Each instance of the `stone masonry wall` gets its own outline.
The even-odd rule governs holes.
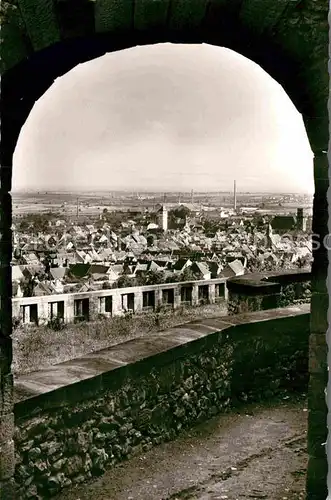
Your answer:
[[[16,429],[15,433],[17,498],[24,499],[49,498],[65,487],[102,473],[106,467],[141,453],[162,442],[173,439],[180,431],[225,410],[236,403],[267,398],[285,390],[307,391],[308,377],[309,313],[275,318],[275,313],[271,319],[241,324],[212,333],[149,357],[73,385],[64,387],[50,393],[20,402],[15,405]]]

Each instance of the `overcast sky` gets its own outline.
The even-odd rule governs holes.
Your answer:
[[[14,157],[13,190],[30,189],[176,190],[230,190],[236,178],[238,191],[262,191],[313,192],[313,178],[312,155],[301,117],[280,85],[269,77],[260,67],[233,51],[208,45],[184,45],[160,44],[134,48],[110,54],[78,66],[55,82],[42,98],[36,103],[20,135]]]

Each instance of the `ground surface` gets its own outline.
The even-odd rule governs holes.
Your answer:
[[[301,398],[295,399],[286,397],[267,405],[250,405],[232,412],[218,416],[188,432],[183,433],[176,441],[163,444],[151,450],[140,457],[136,457],[109,470],[101,477],[88,483],[67,489],[56,498],[60,500],[196,500],[245,500],[257,499],[280,500],[296,500],[303,499],[305,485],[307,408],[305,400]]]

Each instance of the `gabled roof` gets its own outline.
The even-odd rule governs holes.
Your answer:
[[[199,212],[201,210],[201,206],[197,204],[191,203],[181,203],[178,208],[180,209],[182,207],[186,208],[191,211],[194,212]]]
[[[105,281],[108,277],[109,276],[103,273],[93,273],[89,275],[93,281]]]
[[[103,234],[104,235],[100,235],[102,236],[98,239],[96,240],[100,243],[107,242],[108,240],[107,236]]]
[[[27,266],[23,266],[22,273],[25,275],[23,276],[31,277],[29,276],[34,276],[40,272],[44,269],[44,267],[40,265],[25,265]]]
[[[117,264],[115,265],[111,265],[109,269],[111,271],[118,275],[122,274],[124,269],[124,268],[123,264]]]
[[[90,260],[98,262],[102,260],[99,255],[95,250],[94,248],[90,248],[92,249],[88,251],[88,256],[92,259]]]
[[[19,281],[23,279],[24,279],[24,275],[21,270],[19,266],[12,266],[12,281]]]
[[[80,278],[87,277],[90,268],[90,264],[78,263],[77,264],[69,265],[69,271],[71,275],[77,278]]]
[[[12,297],[16,297],[18,293],[18,291],[20,288],[19,284],[16,282],[15,281],[12,285]]]
[[[292,229],[296,224],[296,218],[293,216],[275,216],[271,222],[271,224],[272,228],[277,229]]]
[[[171,264],[171,260],[169,258],[165,257],[163,258],[159,256],[155,256],[158,258],[153,259],[156,265],[157,264],[160,268],[164,268],[167,267],[170,262]]]
[[[147,231],[155,229],[158,229],[159,226],[157,224],[153,223],[149,223],[147,227]]]
[[[132,237],[136,243],[140,245],[145,246],[147,245],[147,240],[143,235],[139,234],[133,234]]]
[[[197,268],[202,274],[203,275],[209,274],[210,272],[209,268],[207,264],[203,262],[194,262],[192,265],[192,267]]]
[[[39,260],[35,253],[31,252],[29,254],[25,254],[23,257],[23,259],[27,262],[34,262],[39,263]]]
[[[51,268],[49,272],[51,276],[54,280],[61,280],[66,276],[68,272],[68,268],[66,267],[54,267],[56,268]]]
[[[80,250],[76,250],[75,253],[76,258],[78,258],[84,260],[86,256],[86,253],[84,251]]]
[[[115,251],[114,254],[116,258],[118,261],[125,260],[126,256],[126,252],[124,251]]]
[[[183,268],[188,262],[192,262],[188,259],[178,259],[176,263],[173,265],[173,269],[178,271],[183,269]]]
[[[54,293],[54,289],[52,287],[45,283],[40,282],[36,284],[34,288],[33,293],[34,296],[43,295],[50,295]]]
[[[89,273],[91,274],[95,274],[95,273],[104,275],[108,273],[110,266],[108,266],[97,264],[91,264],[89,269]]]
[[[80,292],[87,292],[91,290],[90,286],[88,284],[84,283],[83,285],[79,285],[77,288],[77,292],[79,293]]]
[[[235,260],[227,264],[232,270],[236,275],[240,273],[243,273],[245,268],[240,260]]]
[[[100,250],[98,253],[98,255],[101,260],[105,260],[105,261],[109,260],[113,258],[113,253],[112,249],[108,248],[107,248]]]
[[[135,268],[135,272],[146,272],[148,268],[148,264],[146,263],[138,263]]]
[[[157,272],[162,270],[163,269],[163,265],[162,267],[155,263],[156,262],[152,260],[152,261],[149,262],[148,267],[148,271],[155,271]]]

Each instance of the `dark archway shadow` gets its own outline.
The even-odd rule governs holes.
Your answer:
[[[1,316],[0,322],[2,331],[0,337],[2,351],[5,355],[4,374],[10,376],[11,347],[10,335],[11,329],[11,274],[9,265],[11,258],[11,200],[7,193],[11,190],[12,158],[21,129],[27,119],[34,104],[49,88],[57,78],[65,74],[77,65],[101,56],[107,53],[135,46],[166,42],[179,43],[207,43],[228,48],[237,52],[258,64],[283,87],[300,113],[311,121],[311,125],[306,129],[315,156],[315,171],[314,232],[323,236],[327,231],[328,216],[327,212],[326,191],[328,186],[326,157],[320,154],[326,148],[328,133],[325,117],[317,111],[325,96],[320,97],[318,89],[313,86],[308,87],[309,76],[313,70],[304,75],[303,58],[299,61],[285,48],[274,40],[271,35],[257,35],[240,24],[237,14],[225,13],[221,1],[220,5],[208,10],[201,25],[196,29],[183,29],[173,30],[165,29],[134,31],[116,34],[92,34],[86,37],[69,39],[55,44],[39,52],[34,52],[31,48],[29,57],[5,73],[1,80],[1,154],[0,158],[1,170],[1,233],[0,252],[1,272],[0,276]],[[311,379],[315,393],[310,409],[319,408],[307,439],[311,442],[310,452],[310,491],[320,487],[324,492],[326,457],[321,455],[316,456],[314,443],[320,435],[316,437],[315,427],[322,428],[326,420],[327,412],[324,401],[325,373],[320,377],[311,371]],[[316,253],[312,272],[316,294],[313,304],[314,313],[311,320],[311,337],[325,335],[325,325],[326,311],[322,312],[326,294],[326,280],[328,257],[325,249],[322,245]],[[320,343],[318,353],[312,351],[311,358],[325,362],[327,350],[326,345]],[[312,499],[322,498],[311,495]],[[315,103],[318,96],[319,106]],[[319,467],[321,472],[315,474]],[[319,57],[321,63],[324,56]],[[233,0],[233,5],[239,4]]]

